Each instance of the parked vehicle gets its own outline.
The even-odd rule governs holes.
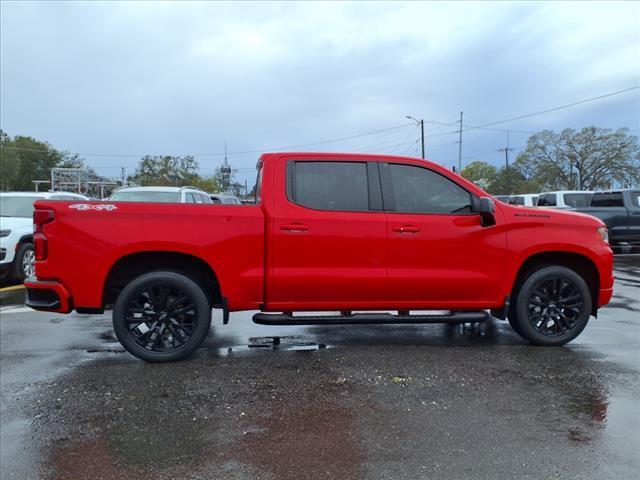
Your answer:
[[[640,245],[640,190],[636,189],[626,189],[622,190],[613,190],[593,193],[589,207],[576,209],[576,210],[596,217],[600,219],[606,224],[609,231],[610,241],[612,245]]]
[[[510,195],[496,195],[498,196],[494,196],[494,198],[504,203],[509,203],[510,197]]]
[[[10,276],[14,280],[21,282],[27,277],[34,275],[33,221],[33,203],[39,199],[62,200],[88,200],[85,196],[69,192],[8,192],[0,194],[0,277]]]
[[[508,321],[520,335],[537,345],[561,345],[575,338],[585,327],[590,317],[611,300],[613,284],[613,257],[603,221],[584,214],[528,208],[496,203],[480,188],[435,163],[404,157],[355,154],[274,153],[262,155],[258,167],[256,204],[239,208],[227,205],[144,204],[119,202],[91,202],[81,209],[61,202],[38,201],[34,215],[37,279],[26,282],[29,307],[42,311],[96,313],[113,306],[113,326],[119,340],[130,353],[146,361],[159,362],[185,358],[201,344],[209,329],[212,307],[222,309],[225,324],[231,311],[260,310],[252,319],[259,324],[461,323],[478,322],[487,318],[486,310]],[[341,315],[300,316],[294,312],[339,311]],[[414,310],[448,310],[450,314],[430,315],[410,313]],[[399,313],[354,313],[354,311],[390,311]],[[82,256],[82,262],[70,261],[71,256]]]
[[[587,207],[590,203],[593,192],[589,191],[557,191],[553,192],[548,192],[540,193],[537,202],[537,206],[542,207],[562,209],[571,209]]]
[[[192,187],[129,187],[120,189],[114,192],[107,201],[130,202],[176,203],[186,203],[211,204],[212,200],[206,192]]]
[[[509,204],[518,205],[528,206],[530,207],[537,206],[537,202],[539,195],[537,194],[519,194],[517,195],[512,195],[509,199]]]
[[[209,194],[213,204],[241,205],[242,203],[236,196],[227,194],[222,194],[216,193],[214,194]]]

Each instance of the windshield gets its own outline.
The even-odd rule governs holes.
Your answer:
[[[14,217],[31,218],[33,215],[33,203],[37,200],[42,199],[39,197],[13,196],[2,196],[0,199],[0,216],[7,217]]]
[[[109,201],[136,202],[172,203],[180,203],[180,194],[176,192],[148,191],[125,191],[121,192],[116,192],[109,197]]]

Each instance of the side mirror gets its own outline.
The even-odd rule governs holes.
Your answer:
[[[484,227],[495,225],[496,221],[494,211],[495,213],[495,207],[494,202],[491,198],[487,197],[481,197],[479,200],[479,204],[478,211],[480,215],[481,221],[481,225]]]

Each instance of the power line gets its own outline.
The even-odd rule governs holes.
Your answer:
[[[494,129],[487,128],[493,126],[560,110],[586,103],[606,98],[639,89],[640,85],[636,85],[628,88],[562,105],[539,111],[487,123],[480,125],[469,125],[461,130],[466,131],[477,129],[520,132],[523,133],[535,133],[525,131]],[[281,147],[274,147],[234,152],[229,152],[228,155],[254,154],[269,151],[288,150],[296,148],[302,148],[338,142],[390,131],[413,125],[413,123],[406,123],[400,125],[353,135],[304,144],[300,144]],[[76,154],[89,157],[134,158],[139,158],[148,154],[125,154],[103,153],[76,152]],[[0,145],[0,148],[12,150],[36,152],[41,153],[48,153],[47,150],[32,149]],[[431,138],[439,136],[443,136],[455,134],[460,134],[460,128],[453,131],[432,134],[426,136]],[[226,152],[219,152],[215,153],[208,153],[192,154],[190,155],[196,157],[219,156],[224,156]],[[452,126],[459,122],[452,124],[431,120],[426,123]],[[185,155],[170,155],[173,156],[187,156]]]
[[[530,117],[563,109],[598,100],[620,94],[635,90],[640,88],[640,84],[632,87],[591,98],[581,100],[571,103],[535,112],[514,117],[498,121],[487,123],[479,126],[473,127],[470,126],[468,129],[481,128],[496,125]]]

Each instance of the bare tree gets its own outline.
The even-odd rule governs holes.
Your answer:
[[[526,148],[518,157],[514,165],[527,179],[536,179],[546,189],[583,189],[588,190],[610,188],[616,183],[628,187],[635,185],[640,181],[640,150],[637,137],[629,134],[625,127],[615,131],[594,127],[588,127],[578,131],[566,129],[559,133],[548,131],[542,131],[530,137]]]

